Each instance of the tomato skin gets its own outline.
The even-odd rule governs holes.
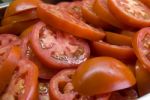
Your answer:
[[[108,93],[110,92],[119,90],[127,88],[133,86],[136,82],[135,78],[133,74],[128,67],[121,62],[113,58],[109,57],[96,57],[98,58],[93,58],[88,60],[80,65],[77,70],[73,77],[73,81],[72,79],[73,85],[77,91],[81,94],[88,95],[92,96],[92,95]]]
[[[37,7],[38,1],[39,0],[13,0],[13,2],[11,2],[11,3],[8,8],[7,8],[5,13],[4,16],[5,18],[16,14],[26,10],[33,9],[35,9]]]
[[[130,27],[135,28],[139,28],[146,27],[150,26],[150,11],[148,7],[147,7],[138,0],[134,1],[133,0],[131,1],[123,0],[121,3],[121,0],[108,0],[108,6],[110,10],[117,19],[121,22]],[[126,10],[127,8],[125,8],[125,6],[123,5],[128,5],[128,10]],[[134,10],[138,11],[136,12],[136,14]],[[136,5],[136,9],[135,7]],[[144,16],[143,14],[144,12]],[[139,7],[140,6],[142,7]]]
[[[19,34],[24,30],[30,26],[34,24],[40,20],[38,19],[34,19],[36,20],[31,20],[22,22],[14,23],[6,25],[0,27],[0,33],[6,33]]]
[[[16,15],[11,16],[3,19],[1,23],[3,25],[1,26],[14,23],[26,21],[30,20],[37,19],[36,9],[32,9],[30,10],[24,11]]]
[[[0,70],[0,81],[1,79],[0,84],[0,94],[1,94],[9,83],[14,72],[17,64],[21,56],[21,51],[19,47],[15,46],[13,47],[8,51],[7,49],[9,48],[5,47],[4,47],[0,49],[0,50],[2,54],[3,48],[5,51],[3,52],[9,53],[5,55],[8,57],[4,58],[2,59],[4,59],[2,63],[1,61]]]
[[[86,39],[91,40],[96,40],[103,39],[105,35],[105,33],[104,32],[92,27],[77,19],[66,11],[65,9],[58,6],[51,5],[49,4],[50,5],[42,3],[40,4],[39,5],[37,9],[38,17],[43,21],[49,25],[54,27],[63,31],[74,35],[75,36]],[[49,20],[50,19],[52,20]]]
[[[38,100],[38,69],[36,65],[34,63],[27,59],[24,59],[20,60],[17,66],[18,70],[16,70],[15,74],[14,74],[8,87],[6,91],[2,97],[2,100],[9,100],[6,98],[15,98],[13,99],[17,98],[19,100]],[[20,82],[21,80],[21,84]]]
[[[122,60],[133,61],[137,58],[136,57],[132,48],[128,46],[122,46],[112,45],[102,41],[97,41],[99,42],[93,42],[92,44],[92,48],[96,56],[108,56],[116,58]]]
[[[107,42],[114,45],[128,46],[132,46],[132,38],[131,37],[120,34],[115,33],[111,32],[106,32],[106,42]]]
[[[146,66],[142,64],[138,61],[137,60],[135,71],[136,69],[136,76],[138,91],[140,96],[142,96],[150,92],[150,88],[149,83],[150,85],[150,79],[149,78],[150,74],[149,71],[144,68]]]
[[[150,47],[149,43],[150,39],[150,27],[145,27],[147,28],[143,28],[136,33],[133,38],[132,45],[133,43],[133,48],[138,59],[139,59],[140,63],[141,63],[146,66],[145,67],[145,68],[150,71],[150,61],[149,57],[150,59],[149,53],[150,55],[149,45]]]
[[[53,29],[52,27],[47,27],[45,23],[41,22],[40,22],[35,25],[30,37],[31,47],[35,54],[41,62],[45,65],[50,68],[57,69],[67,68],[76,67],[87,59],[90,55],[90,51],[89,46],[86,41],[83,40],[75,37],[69,34],[62,33],[61,31]],[[63,52],[65,52],[66,49],[66,48],[70,48],[68,52],[68,56],[67,54],[63,56],[63,54],[62,52],[60,56],[60,53],[62,50]],[[61,45],[59,45],[63,40],[64,42],[61,49],[60,46]],[[54,38],[53,41],[49,41],[49,38]],[[55,39],[54,34],[56,34],[57,39]],[[51,43],[53,43],[52,46],[51,48]],[[48,39],[44,37],[49,37]],[[55,49],[55,51],[54,52],[53,48]],[[40,40],[44,40],[41,42]],[[58,47],[60,48],[58,51]],[[57,50],[56,47],[54,46],[57,46]],[[47,41],[45,42],[43,42],[43,41]],[[43,34],[43,38],[42,36]],[[62,59],[62,55],[63,57]],[[64,39],[65,38],[67,39]],[[61,42],[60,41],[61,39]],[[56,54],[58,55],[55,55]]]

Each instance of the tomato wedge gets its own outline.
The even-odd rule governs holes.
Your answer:
[[[138,91],[140,96],[142,96],[150,92],[150,88],[149,83],[150,85],[150,80],[149,75],[150,77],[150,72],[143,67],[146,66],[142,64],[138,61],[137,60],[136,66],[135,70],[136,68],[136,76]]]
[[[110,92],[119,90],[127,88],[132,86],[135,85],[136,81],[134,76],[133,74],[127,66],[120,61],[110,57],[95,57],[97,58],[92,58],[86,61],[79,66],[77,70],[72,79],[73,85],[76,91],[77,91],[81,94],[90,96],[99,94],[110,93]]]
[[[134,28],[139,28],[143,27],[150,26],[150,9],[147,7],[141,2],[139,1],[141,0],[108,0],[108,5],[111,11],[118,20],[123,23]]]
[[[108,8],[107,4],[107,0],[95,0],[95,2],[93,6],[93,11],[98,15],[101,20],[108,24],[118,28],[123,28],[123,25],[119,22],[118,21],[111,13]]]
[[[6,87],[9,83],[12,76],[15,70],[17,64],[21,56],[21,51],[19,47],[15,46],[11,48],[8,48],[8,46],[4,46],[6,47],[0,48],[0,95],[3,91],[4,93],[4,91]]]
[[[15,23],[25,21],[36,19],[37,19],[37,14],[35,9],[31,9],[33,10],[24,11],[19,13],[19,14],[5,18],[2,20],[1,24],[4,25]]]
[[[4,18],[14,15],[26,10],[35,9],[37,7],[38,1],[39,0],[13,0],[10,4],[9,6],[6,10],[4,16]]]
[[[146,69],[150,71],[150,27],[146,27],[148,28],[144,28],[139,31],[134,35],[133,40],[133,47],[136,54],[136,55],[141,63],[144,64]]]
[[[23,60],[19,61],[16,71],[12,78],[10,83],[6,91],[2,97],[3,100],[9,100],[11,98],[14,100],[16,97],[17,99],[18,100],[38,100],[38,70],[36,65],[30,61],[26,59],[21,59]]]
[[[52,100],[108,100],[110,96],[110,94],[101,95],[97,96],[96,95],[94,96],[85,96],[81,95],[77,92],[75,91],[73,86],[72,83],[72,77],[75,72],[75,69],[66,69],[61,71],[53,77],[50,81],[49,86],[49,93]]]
[[[95,55],[100,56],[108,56],[112,57],[125,61],[133,61],[137,58],[136,57],[132,48],[128,46],[124,46],[112,45],[108,43],[101,41],[95,41],[97,42],[92,42],[92,45],[93,53],[95,53]]]
[[[67,12],[67,10],[61,7],[49,4],[46,4],[42,3],[40,4],[39,5],[37,11],[39,18],[43,21],[49,25],[50,25],[65,32],[72,34],[75,36],[90,40],[98,40],[104,38],[105,34],[103,31],[97,29],[90,26],[83,22],[84,21],[79,20]]]
[[[47,25],[42,22],[40,22],[35,25],[31,34],[30,40],[31,44],[31,48],[32,48],[35,54],[39,59],[42,63],[51,68],[56,68],[60,69],[63,68],[67,68],[76,67],[83,62],[89,57],[90,53],[89,45],[83,40],[75,37],[69,34],[64,33],[58,30],[56,30],[51,27],[45,26]]]

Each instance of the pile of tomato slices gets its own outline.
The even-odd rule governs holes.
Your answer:
[[[56,4],[46,3],[40,0],[13,0],[6,10],[3,19],[1,20],[0,33],[0,100],[134,100],[150,92],[150,78],[149,80],[150,72],[150,5],[149,0],[77,0],[63,1]]]

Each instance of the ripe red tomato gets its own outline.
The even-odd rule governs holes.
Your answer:
[[[128,46],[123,45],[123,46],[114,45],[101,41],[94,41],[96,42],[92,42],[92,46],[93,52],[94,52],[96,56],[108,56],[112,57],[125,61],[130,61],[130,62],[135,60],[136,58],[136,57],[132,48]]]
[[[141,2],[139,1],[141,0],[108,0],[108,5],[110,9],[110,10],[117,19],[121,22],[125,24],[134,28],[139,28],[143,27],[150,26],[150,9],[147,7]]]
[[[135,85],[136,81],[134,76],[133,74],[127,66],[118,60],[115,59],[110,57],[98,57],[96,58],[92,58],[86,61],[79,66],[75,74],[74,74],[72,79],[73,85],[76,91],[77,91],[81,94],[90,96],[100,94],[108,93],[119,90],[127,88],[132,86]]]
[[[146,5],[150,8],[150,4],[149,0],[139,0]]]
[[[35,25],[31,34],[30,40],[31,44],[31,48],[32,48],[35,54],[42,63],[51,68],[59,68],[57,69],[67,68],[76,67],[83,62],[90,56],[90,52],[89,45],[83,40],[75,37],[69,34],[61,32],[62,31],[56,30],[51,27],[45,26],[47,25],[42,22],[40,22]]]
[[[65,32],[72,34],[75,36],[90,40],[98,40],[104,38],[105,34],[102,30],[99,30],[93,27],[92,27],[89,25],[80,20],[79,20],[73,16],[74,15],[69,14],[67,10],[61,7],[49,4],[46,4],[43,3],[39,4],[39,5],[37,9],[38,17],[43,21],[49,25],[50,25]]]
[[[142,64],[138,61],[137,61],[135,70],[136,72],[136,76],[138,91],[140,96],[142,96],[150,92],[150,86],[149,83],[150,85],[150,80],[149,75],[150,77],[150,72],[144,68],[146,66]]]
[[[150,72],[150,27],[146,27],[148,28],[144,28],[140,30],[134,35],[133,40],[133,47],[136,54],[136,55],[141,63],[145,65],[145,68],[149,70]]]
[[[38,69],[36,65],[30,61],[26,59],[22,59],[24,60],[19,61],[16,71],[13,76],[9,85],[6,91],[2,97],[2,100],[9,100],[10,98],[14,99],[17,98],[19,100],[38,100]]]
[[[19,13],[23,11],[30,10],[31,9],[35,9],[37,6],[39,0],[13,0],[10,4],[8,8],[6,10],[4,16],[5,18]]]
[[[8,46],[4,46],[6,47],[0,48],[0,95],[3,91],[4,93],[4,91],[6,87],[9,83],[12,76],[15,70],[17,64],[21,56],[21,51],[19,47],[15,46],[11,48],[8,48]]]
[[[85,96],[81,95],[77,92],[75,91],[73,86],[72,83],[72,77],[75,72],[75,69],[66,69],[61,71],[53,77],[50,81],[49,86],[49,93],[52,100],[108,100],[110,96],[110,94],[101,95],[95,96],[97,95],[93,96]]]

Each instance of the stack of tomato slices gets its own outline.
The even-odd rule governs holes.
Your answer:
[[[56,4],[46,3],[40,0],[13,0],[6,10],[3,19],[1,20],[0,33],[0,100],[134,100],[150,92],[150,81],[149,77],[150,73],[150,8],[148,0],[73,0],[69,2],[60,2]]]

